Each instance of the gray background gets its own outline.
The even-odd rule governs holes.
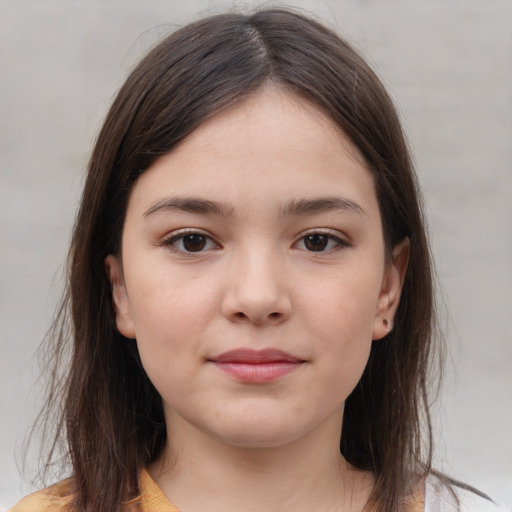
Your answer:
[[[435,411],[437,438],[437,465],[454,476],[474,484],[507,506],[512,506],[512,168],[512,0],[323,0],[289,2],[315,13],[349,39],[367,56],[390,90],[402,113],[425,194],[439,277],[443,287],[444,315],[452,357],[448,364],[441,404]],[[39,394],[35,350],[48,327],[60,291],[62,267],[88,155],[107,106],[129,70],[148,47],[170,29],[203,15],[219,12],[234,4],[228,1],[0,0],[0,323],[1,329],[0,408],[0,510],[31,489],[19,476],[16,463],[26,431],[34,417]]]

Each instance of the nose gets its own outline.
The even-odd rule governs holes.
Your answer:
[[[230,321],[238,323],[251,323],[255,325],[277,325],[287,320],[292,312],[292,305],[289,286],[286,281],[286,274],[282,260],[279,256],[273,255],[268,251],[257,251],[248,249],[232,261],[229,270],[228,286],[222,305],[222,312]]]

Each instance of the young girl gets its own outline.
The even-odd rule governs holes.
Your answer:
[[[289,511],[411,511],[494,510],[492,503],[436,474],[431,467],[431,436],[428,401],[435,327],[431,264],[414,173],[395,109],[377,77],[349,45],[319,23],[290,11],[268,10],[247,16],[232,14],[211,17],[180,29],[154,48],[130,75],[111,107],[94,149],[71,245],[68,290],[53,335],[54,376],[44,417],[60,406],[50,464],[59,441],[64,441],[73,477],[23,499],[12,511],[142,512]],[[71,342],[73,346],[68,371],[61,378],[59,369]]]

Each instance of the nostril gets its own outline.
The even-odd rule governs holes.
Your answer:
[[[245,313],[241,311],[234,313],[233,317],[239,320],[245,320],[251,318],[250,316]],[[272,312],[265,317],[273,320],[280,319],[282,315],[280,312]],[[252,321],[257,321],[254,317]]]

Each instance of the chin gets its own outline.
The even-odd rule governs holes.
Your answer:
[[[276,448],[284,446],[293,442],[296,438],[292,437],[289,432],[262,432],[260,431],[251,433],[246,431],[237,435],[224,436],[223,440],[225,443],[234,447],[248,449],[260,450]]]
[[[291,419],[287,420],[274,414],[274,417],[260,418],[253,417],[249,421],[239,422],[216,429],[218,438],[228,445],[235,447],[251,449],[267,449],[280,447],[291,443],[307,433],[308,429],[297,429],[295,424]]]

